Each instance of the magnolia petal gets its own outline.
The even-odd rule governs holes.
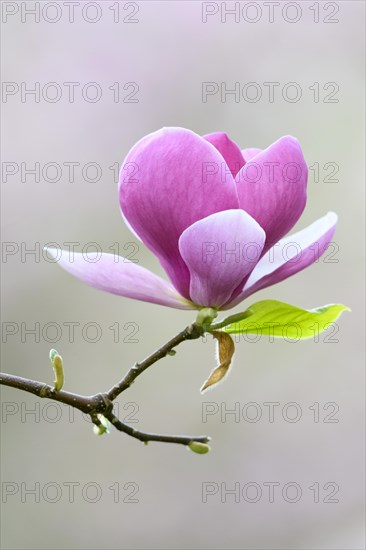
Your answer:
[[[212,335],[217,341],[218,366],[212,371],[208,379],[204,383],[200,390],[202,394],[209,388],[221,381],[227,374],[230,367],[235,350],[234,340],[227,333],[218,331],[213,331]]]
[[[179,249],[182,257],[188,267],[190,274],[190,297],[194,303],[207,307],[219,307],[228,301],[241,283],[243,287],[245,277],[249,274],[259,259],[265,240],[265,232],[251,216],[242,210],[228,210],[223,212],[216,213],[196,222],[184,231],[179,240]]]
[[[298,232],[283,239],[263,256],[253,270],[245,284],[243,291],[233,300],[222,309],[228,309],[240,303],[243,299],[262,289],[282,281],[294,274],[306,268],[318,260],[320,256],[324,253],[332,239],[336,228],[337,216],[334,212],[330,212],[306,228]]]
[[[266,243],[264,251],[266,251],[291,230],[303,212],[306,202],[307,167],[298,141],[290,136],[284,136],[269,147],[256,155],[249,160],[236,176],[237,187],[240,207],[254,217],[266,233]]]
[[[111,254],[103,254],[94,262],[87,261],[84,254],[47,248],[47,254],[53,257],[64,270],[93,287],[110,293],[129,298],[162,305],[178,309],[196,309],[195,305],[179,295],[172,285],[148,270],[122,257]]]
[[[222,132],[217,132],[204,135],[203,138],[212,144],[221,154],[225,162],[233,177],[235,177],[239,170],[244,166],[245,162],[243,155],[236,143],[229,138],[226,133]],[[224,169],[227,167],[223,167]]]
[[[189,272],[179,253],[178,240],[184,230],[198,220],[217,212],[232,208],[238,208],[238,202],[235,182],[230,173],[226,173],[224,179],[221,174],[222,156],[212,144],[193,132],[182,128],[164,128],[159,131],[146,136],[133,147],[127,156],[122,167],[119,188],[121,209],[125,217],[144,243],[158,258],[177,290],[185,297],[189,299]]]
[[[263,150],[259,148],[247,148],[241,151],[242,155],[245,161],[245,162],[249,162],[251,160],[258,154]]]

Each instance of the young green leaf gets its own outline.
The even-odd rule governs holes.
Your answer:
[[[221,327],[224,332],[230,334],[257,334],[298,339],[306,339],[311,338],[327,329],[329,325],[337,320],[341,313],[345,310],[350,311],[349,307],[339,304],[330,304],[310,310],[305,310],[289,304],[273,300],[265,300],[256,303],[251,306],[245,312],[229,317],[219,324],[212,327],[216,329]]]

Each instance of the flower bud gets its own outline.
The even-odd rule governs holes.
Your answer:
[[[93,429],[94,434],[97,435],[102,435],[106,433],[109,434],[110,432],[110,428],[111,424],[110,423],[102,414],[98,414],[97,417],[100,422],[100,424],[94,424]]]
[[[198,454],[205,454],[209,452],[210,450],[210,446],[207,444],[195,441],[191,441],[188,445],[188,448],[192,451]]]
[[[62,358],[55,349],[51,349],[49,355],[55,374],[54,387],[55,391],[60,391],[62,388],[64,383],[64,379],[63,362]]]
[[[217,312],[216,309],[212,308],[202,308],[198,313],[196,319],[196,324],[200,326],[204,326],[205,325],[209,326],[212,322],[217,316]]]

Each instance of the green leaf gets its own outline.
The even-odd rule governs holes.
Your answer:
[[[212,329],[216,330],[220,328],[228,334],[259,334],[298,340],[311,338],[327,329],[329,325],[337,320],[341,313],[345,310],[350,311],[349,307],[339,304],[330,304],[310,310],[305,310],[292,305],[274,300],[264,300],[254,304],[244,312],[229,317],[220,323],[211,326]]]

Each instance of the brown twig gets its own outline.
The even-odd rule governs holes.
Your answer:
[[[132,366],[122,380],[106,392],[101,393],[91,396],[85,396],[61,390],[57,391],[51,385],[5,373],[0,373],[0,384],[33,394],[41,398],[47,398],[70,406],[90,415],[93,423],[99,426],[100,422],[97,415],[100,414],[107,418],[116,429],[129,435],[145,443],[152,441],[174,443],[188,445],[193,442],[206,444],[211,439],[207,436],[186,436],[164,435],[142,432],[120,421],[113,413],[113,401],[123,392],[128,389],[137,377],[149,367],[166,356],[172,353],[175,347],[187,340],[196,339],[203,335],[204,331],[203,327],[193,323],[141,362]]]

